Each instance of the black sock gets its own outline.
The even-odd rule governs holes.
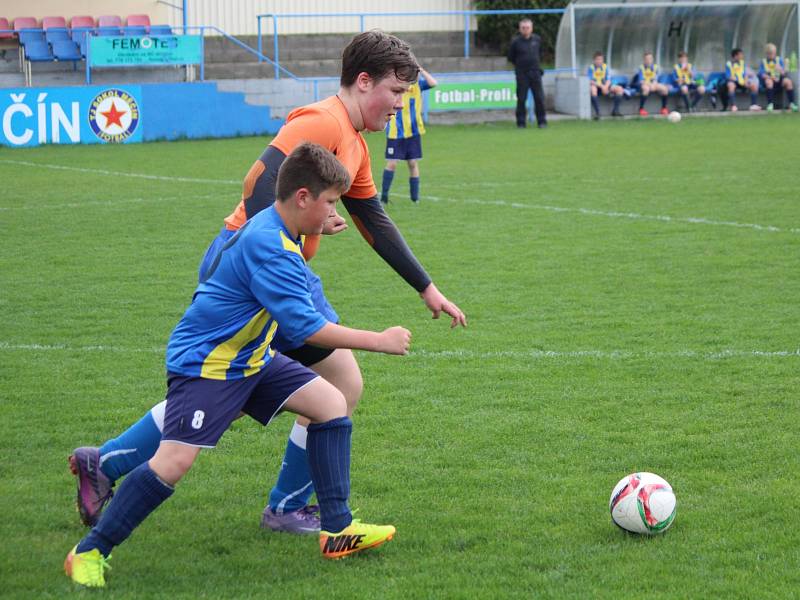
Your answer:
[[[350,489],[350,458],[352,422],[348,417],[342,417],[325,422],[308,426],[307,453],[313,483],[320,506],[322,531],[337,533],[349,526],[352,520],[352,515],[348,506],[348,500]]]
[[[85,552],[97,547],[104,556],[108,556],[113,548],[127,539],[135,528],[153,511],[174,493],[174,488],[164,483],[145,462],[134,470],[125,478],[108,507],[102,515],[98,523],[78,545],[76,552]]]

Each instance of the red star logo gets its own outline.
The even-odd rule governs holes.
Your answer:
[[[106,127],[109,127],[113,124],[117,124],[122,130],[123,126],[121,120],[122,116],[128,112],[126,111],[117,111],[115,104],[112,99],[112,105],[110,110],[106,112],[100,112],[107,119]]]

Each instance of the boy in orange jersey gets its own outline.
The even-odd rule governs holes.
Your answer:
[[[451,317],[451,327],[467,325],[464,313],[441,293],[411,251],[397,228],[384,211],[372,178],[368,148],[361,132],[383,130],[387,122],[402,106],[402,96],[418,78],[419,66],[408,45],[394,36],[374,30],[357,35],[343,51],[340,93],[319,102],[293,110],[288,116],[286,123],[248,172],[244,181],[242,199],[210,246],[200,268],[201,281],[218,253],[245,222],[274,203],[278,169],[287,155],[304,141],[313,142],[333,152],[349,173],[352,184],[342,196],[342,203],[367,242],[397,273],[417,291],[435,319],[444,313]],[[78,493],[77,504],[84,524],[94,524],[111,495],[116,480],[152,457],[158,447],[163,429],[164,402],[158,404],[127,430],[101,447],[84,447],[76,449],[70,459],[71,468],[77,476]],[[290,435],[282,468],[262,518],[262,527],[299,534],[317,534],[320,530],[318,507],[308,504],[313,491],[306,455],[307,420],[298,417]],[[363,385],[359,367],[352,352],[345,349],[330,350],[307,344],[299,345],[283,338],[279,328],[274,345],[277,350],[315,371],[341,391],[347,403],[347,414],[351,415],[362,393]],[[338,316],[325,298],[319,278],[308,268],[306,273],[314,305],[330,322],[338,323]],[[323,233],[334,234],[348,228],[345,220],[336,213],[326,224]],[[319,246],[319,236],[308,236],[303,246],[304,257],[309,261]]]

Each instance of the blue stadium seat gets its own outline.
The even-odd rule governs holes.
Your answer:
[[[100,36],[118,36],[122,35],[122,30],[118,27],[109,26],[111,27],[97,27],[97,34]]]
[[[31,43],[46,42],[44,32],[39,30],[21,30],[18,32],[20,45],[25,46]]]
[[[26,44],[24,48],[25,56],[26,60],[33,62],[50,62],[54,60],[54,58],[49,44],[45,41],[31,41]]]
[[[92,28],[74,28],[71,32],[71,40],[80,45],[84,40],[87,33],[90,34],[95,30]]]
[[[724,72],[710,72],[706,81],[706,86],[709,91],[714,91],[722,84],[726,81],[726,77]]]
[[[56,41],[63,41],[70,40],[70,36],[68,30],[65,28],[58,28],[52,27],[47,29],[45,33],[45,37],[46,41],[52,44]]]
[[[147,35],[147,28],[143,26],[127,26],[123,28],[124,35],[137,36],[142,36]]]
[[[612,85],[619,85],[626,88],[629,84],[629,78],[625,75],[613,75],[610,79]]]
[[[80,50],[77,44],[71,40],[58,40],[52,43],[52,50],[56,59],[60,61],[74,61],[72,62],[80,61],[82,57]]]
[[[150,35],[173,35],[173,31],[169,25],[152,25],[150,28]]]

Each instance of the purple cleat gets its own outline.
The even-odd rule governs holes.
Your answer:
[[[70,470],[77,478],[77,490],[76,505],[82,522],[88,526],[95,526],[104,507],[110,500],[113,495],[113,484],[99,468],[99,448],[93,447],[81,447],[74,450],[69,459]]]
[[[298,535],[318,534],[321,529],[321,524],[318,505],[308,505],[296,511],[276,513],[268,505],[264,510],[261,522],[261,527],[267,529],[280,532],[286,532]]]

